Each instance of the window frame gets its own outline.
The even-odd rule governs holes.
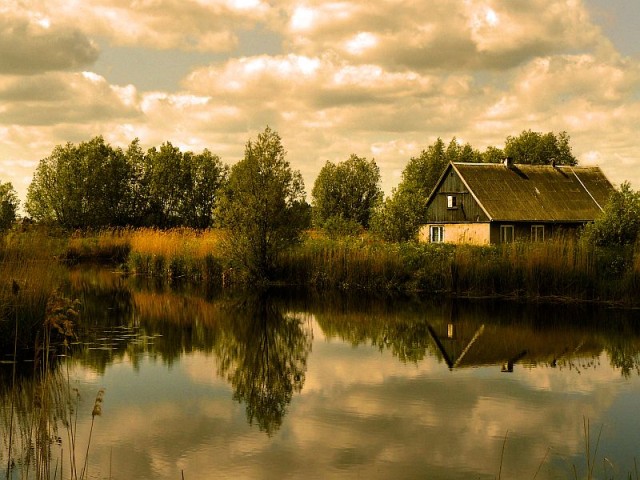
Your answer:
[[[500,225],[500,243],[513,243],[515,240],[515,231],[513,223],[508,225]],[[507,232],[510,232],[510,238],[507,234]]]
[[[444,243],[444,225],[430,225],[429,228],[429,239],[430,243]],[[438,234],[434,236],[434,232],[438,232]]]
[[[534,242],[543,242],[545,239],[545,226],[540,224],[536,224],[531,226],[531,241]]]
[[[457,199],[456,195],[451,194],[447,194],[447,209],[451,210],[459,208],[458,207]]]

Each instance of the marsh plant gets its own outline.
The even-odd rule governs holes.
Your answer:
[[[49,297],[46,306],[44,320],[34,342],[33,362],[25,362],[17,350],[17,336],[15,334],[10,378],[3,374],[0,380],[0,395],[3,399],[2,422],[2,445],[0,456],[5,479],[38,479],[67,478],[72,480],[85,479],[88,473],[90,447],[95,418],[101,415],[104,390],[98,392],[93,406],[91,425],[87,438],[80,438],[78,431],[78,419],[81,401],[79,391],[71,387],[67,358],[71,352],[71,343],[75,338],[75,329],[79,305],[78,301],[67,298],[55,290]],[[16,317],[15,326],[17,334],[21,319]],[[25,368],[30,364],[32,369]]]

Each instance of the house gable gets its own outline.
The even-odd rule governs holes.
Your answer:
[[[455,164],[450,163],[441,176],[435,188],[429,197],[426,204],[426,214],[427,222],[449,223],[488,222],[490,219],[486,212],[457,170]]]

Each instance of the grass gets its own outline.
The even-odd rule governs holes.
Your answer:
[[[279,257],[275,278],[276,283],[305,286],[320,290],[336,289],[354,291],[416,293],[431,295],[440,294],[474,297],[509,297],[533,299],[612,302],[630,305],[638,305],[640,286],[640,248],[609,249],[595,247],[571,240],[484,246],[407,243],[387,243],[369,236],[332,238],[317,232],[309,232],[300,244],[283,252]],[[223,233],[218,230],[198,231],[184,228],[164,231],[151,229],[105,231],[82,236],[75,236],[70,239],[66,258],[87,259],[111,259],[127,272],[175,281],[188,280],[219,286],[237,283],[242,274],[234,271],[225,259],[222,244]]]
[[[87,447],[83,457],[77,449],[81,445],[77,430],[80,397],[77,390],[71,388],[68,367],[65,373],[59,361],[61,347],[65,356],[69,353],[68,341],[75,338],[74,331],[78,302],[70,300],[56,291],[49,296],[38,335],[35,340],[32,372],[22,372],[20,382],[16,382],[16,366],[20,361],[16,351],[18,332],[18,316],[15,323],[14,350],[12,360],[12,376],[10,384],[0,382],[8,390],[0,392],[0,396],[9,397],[11,409],[0,409],[3,435],[1,439],[7,446],[6,478],[42,479],[63,478],[66,466],[69,480],[82,480],[88,477],[89,454],[95,418],[101,415],[104,390],[99,390],[94,403],[90,430],[85,442]],[[66,430],[67,443],[63,446],[61,429]]]

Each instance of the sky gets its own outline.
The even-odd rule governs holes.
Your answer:
[[[231,166],[242,158],[245,144],[268,126],[279,132],[292,167],[302,172],[308,194],[325,161],[340,162],[355,154],[376,160],[387,195],[397,186],[407,162],[440,137],[447,143],[453,138],[482,150],[489,146],[503,147],[505,139],[526,130],[569,133],[574,154],[582,165],[599,165],[615,186],[625,181],[640,189],[640,25],[640,1],[636,0],[189,0],[0,0],[0,182],[10,181],[23,201],[39,160],[48,156],[56,145],[86,141],[101,134],[111,146],[124,148],[137,137],[145,150],[168,141],[186,151],[210,150]]]

